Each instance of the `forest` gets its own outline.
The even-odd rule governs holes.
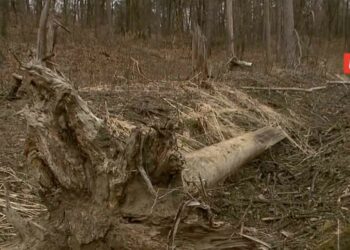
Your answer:
[[[0,250],[51,250],[182,249],[330,249],[343,250],[350,248],[350,42],[350,0],[0,0]]]

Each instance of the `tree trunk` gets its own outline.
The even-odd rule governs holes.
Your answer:
[[[193,72],[197,73],[201,73],[200,74],[202,78],[207,78],[209,73],[208,69],[208,65],[207,44],[207,40],[200,27],[198,24],[193,24],[192,39],[192,66]]]
[[[47,0],[45,3],[42,13],[41,13],[39,25],[37,40],[37,58],[40,62],[41,61],[47,56],[47,29],[48,27],[47,26],[49,15],[51,0]]]
[[[94,30],[95,36],[96,38],[100,38],[100,34],[101,16],[101,0],[94,0]]]
[[[283,19],[283,31],[284,53],[284,63],[286,67],[293,67],[295,63],[296,55],[296,43],[294,33],[294,15],[293,4],[293,0],[283,0],[283,14],[284,12]]]
[[[9,2],[8,0],[0,0],[0,36],[5,37],[6,37],[7,33],[8,12]]]
[[[350,1],[348,0],[346,0],[345,6],[345,13],[344,30],[344,52],[349,52],[350,47],[349,40],[349,33],[348,29],[349,25],[349,17],[348,19],[349,13]]]
[[[226,24],[227,32],[228,48],[228,52],[230,56],[231,57],[235,57],[234,41],[234,37],[233,16],[233,0],[226,0],[226,19],[227,23]]]
[[[66,27],[68,24],[68,0],[63,0],[63,22]]]
[[[40,19],[41,13],[43,6],[42,0],[35,0],[35,8],[37,23],[39,23]]]
[[[282,62],[283,58],[283,51],[282,53],[283,43],[283,6],[281,1],[277,1],[276,4],[276,10],[277,14],[276,23],[276,30],[277,34],[276,49],[277,60],[278,62]]]
[[[207,187],[212,187],[221,181],[232,175],[243,165],[263,152],[268,148],[274,145],[286,137],[281,130],[269,127],[266,127],[259,130],[216,144],[204,148],[185,155],[186,169],[183,173],[183,178],[185,185],[189,185],[194,190],[196,186],[200,186],[200,181],[199,176],[205,183]]]
[[[215,0],[206,0],[206,10],[207,8],[206,15],[206,20],[205,24],[206,30],[207,45],[208,57],[210,57],[211,53],[212,43],[213,38],[212,34],[213,32],[213,28],[215,25],[215,19],[214,21],[215,16],[217,1]]]
[[[113,34],[113,25],[112,8],[112,0],[106,0],[106,5],[107,19],[108,27],[107,25],[108,32],[107,32],[109,40]]]
[[[270,0],[264,0],[264,14],[265,32],[265,38],[266,56],[267,66],[268,68],[271,64],[272,63],[271,58],[272,58],[271,53],[271,32],[270,13]]]

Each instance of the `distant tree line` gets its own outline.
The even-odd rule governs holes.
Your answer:
[[[194,28],[197,24],[206,39],[206,49],[209,56],[212,46],[218,41],[227,41],[227,47],[230,54],[239,58],[243,56],[246,47],[264,45],[268,62],[275,59],[291,65],[302,58],[307,56],[317,39],[328,41],[335,39],[342,39],[345,51],[350,49],[349,32],[350,25],[349,10],[350,0],[54,0],[52,10],[63,25],[93,31],[96,37],[114,39],[115,35],[133,36],[144,39],[149,39],[155,36],[189,35],[193,33]],[[28,24],[37,25],[45,0],[0,0],[0,35],[5,38],[10,24],[21,25],[24,30]]]

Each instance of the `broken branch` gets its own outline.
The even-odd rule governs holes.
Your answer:
[[[327,86],[321,86],[309,88],[288,87],[256,87],[244,86],[240,88],[242,89],[251,90],[258,90],[275,91],[289,91],[306,92],[312,92],[325,89],[329,87]]]

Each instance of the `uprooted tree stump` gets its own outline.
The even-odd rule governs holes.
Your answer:
[[[173,228],[167,241],[168,225],[172,223],[174,216],[179,213],[178,208],[185,205],[203,208],[200,202],[182,203],[189,197],[195,197],[200,189],[216,185],[248,161],[284,138],[283,132],[277,128],[268,127],[184,155],[178,151],[175,134],[170,128],[132,128],[130,133],[111,125],[108,116],[104,119],[96,117],[66,78],[60,73],[44,66],[39,62],[33,62],[21,67],[30,77],[30,101],[24,111],[27,122],[27,137],[25,150],[29,171],[43,203],[47,206],[48,214],[35,221],[25,221],[8,205],[7,218],[18,229],[20,241],[16,245],[16,249],[94,249],[162,249],[169,245],[173,245],[177,227]],[[157,240],[151,240],[156,236]]]

